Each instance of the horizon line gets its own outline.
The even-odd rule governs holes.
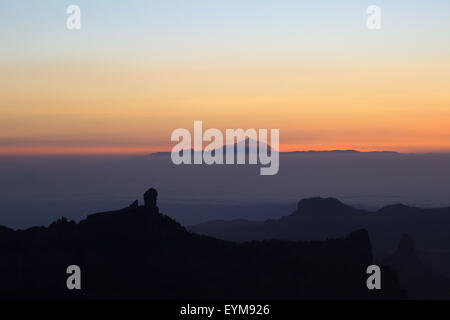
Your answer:
[[[22,150],[18,150],[15,152],[2,152],[0,149],[0,157],[22,157],[45,156],[139,156],[150,155],[167,154],[171,153],[171,150],[163,149],[151,150],[154,148],[146,148],[124,147],[120,148],[100,147],[94,148],[69,148],[57,151],[53,147],[52,150],[37,150],[33,152]],[[299,149],[283,148],[278,152],[284,154],[307,153],[363,153],[380,153],[403,154],[424,154],[450,154],[450,150],[418,151],[401,151],[377,149],[362,149],[354,148],[320,149]],[[202,151],[211,151],[203,149]],[[186,149],[193,151],[192,147],[191,149]]]

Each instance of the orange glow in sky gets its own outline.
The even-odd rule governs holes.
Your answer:
[[[364,19],[365,8],[349,4],[327,20],[321,16],[322,9],[313,5],[297,12],[289,9],[291,2],[284,4],[283,11],[262,11],[261,15],[277,12],[277,24],[269,25],[265,16],[250,16],[246,25],[228,25],[226,13],[209,6],[211,16],[223,16],[224,20],[180,20],[184,28],[159,29],[152,24],[143,34],[143,26],[132,19],[126,20],[116,19],[84,25],[80,31],[68,32],[53,15],[58,15],[59,6],[48,7],[48,26],[40,23],[41,16],[34,16],[21,24],[8,18],[7,13],[30,12],[9,1],[0,16],[5,25],[0,34],[2,49],[0,56],[0,155],[15,154],[131,154],[170,150],[174,144],[170,140],[171,132],[178,128],[192,129],[194,120],[202,120],[205,128],[280,129],[280,151],[349,149],[364,150],[391,150],[405,152],[450,152],[450,45],[448,39],[450,28],[450,8],[441,3],[414,12],[382,0],[381,6],[390,13],[380,31],[367,31],[364,24],[350,19],[361,14]],[[405,27],[406,23],[422,11],[424,16],[423,25]],[[165,21],[141,17],[140,23],[161,23]],[[242,7],[239,14],[251,14],[252,10]],[[118,26],[108,25],[113,21],[120,21]],[[145,11],[155,14],[156,9]]]

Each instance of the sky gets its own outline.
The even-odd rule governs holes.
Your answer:
[[[173,130],[183,127],[193,132],[193,121],[202,120],[204,128],[280,129],[280,151],[316,149],[393,150],[403,152],[450,152],[450,0],[411,1],[364,1],[234,0],[222,1],[200,0],[123,1],[105,0],[68,1],[0,0],[0,155],[71,154],[131,154],[170,150],[174,143],[169,140]],[[66,7],[75,4],[81,8],[81,30],[66,29]],[[374,4],[381,8],[381,30],[370,30],[366,27],[367,7]]]

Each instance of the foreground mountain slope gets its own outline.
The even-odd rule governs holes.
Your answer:
[[[415,247],[413,238],[406,234],[402,236],[397,249],[393,254],[384,259],[383,264],[390,266],[398,272],[399,276],[399,280],[403,287],[407,289],[409,294],[412,299],[445,299],[450,300],[450,280],[446,278],[430,267],[424,264],[418,256]]]
[[[410,207],[400,204],[387,206],[375,212],[371,212],[353,208],[333,198],[312,198],[300,200],[296,210],[290,215],[277,220],[268,220],[264,222],[244,221],[235,220],[231,221],[213,221],[189,227],[191,231],[233,241],[242,241],[272,239],[300,240],[311,239],[325,239],[331,237],[336,237],[340,234],[346,234],[352,230],[364,228],[368,230],[374,247],[374,255],[377,261],[382,261],[393,268],[400,276],[400,283],[410,293],[412,298],[421,299],[450,299],[450,273],[448,268],[450,248],[450,208],[426,209]],[[416,249],[411,250],[399,249],[392,255],[398,242],[402,237],[401,243],[405,243],[403,233],[410,234],[416,241],[418,249],[416,255]],[[406,251],[412,254],[402,254]]]
[[[156,203],[156,191],[152,191],[153,198],[146,198],[145,206],[138,206],[137,202],[122,210],[93,214],[78,223],[61,219],[46,228],[41,227],[15,231],[0,227],[0,297],[5,298],[74,298],[101,299],[110,298],[197,299],[312,299],[316,298],[339,299],[351,298],[356,299],[400,299],[407,297],[398,284],[395,273],[383,266],[383,290],[369,291],[366,287],[366,268],[373,263],[370,241],[367,232],[363,230],[354,232],[345,238],[323,241],[299,242],[276,240],[238,244],[199,235],[189,232],[174,220],[160,213]],[[66,268],[70,265],[79,265],[82,271],[82,289],[70,291],[66,287]]]

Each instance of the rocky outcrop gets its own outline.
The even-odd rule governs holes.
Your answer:
[[[379,299],[404,299],[406,295],[397,282],[394,273],[389,268],[383,269],[383,290],[369,291],[366,286],[366,267],[373,263],[370,242],[367,231],[360,230],[347,237],[323,241],[298,242],[275,240],[237,244],[191,233],[174,220],[156,210],[156,190],[150,189],[144,197],[146,205],[91,215],[78,223],[62,219],[47,228],[33,228],[15,231],[0,228],[1,243],[0,250],[0,298],[65,299]],[[68,290],[66,286],[66,268],[72,264],[79,265],[82,273],[82,290]]]
[[[156,204],[157,202],[157,196],[158,194],[156,190],[157,189],[151,188],[144,193],[144,204],[145,208],[149,210],[152,213],[159,213],[159,209]]]
[[[445,277],[430,267],[424,264],[419,258],[417,254],[413,238],[409,234],[404,234],[400,239],[397,250],[383,261],[383,264],[390,266],[398,272],[400,285],[405,288],[412,299],[446,299],[450,299],[450,280]]]

